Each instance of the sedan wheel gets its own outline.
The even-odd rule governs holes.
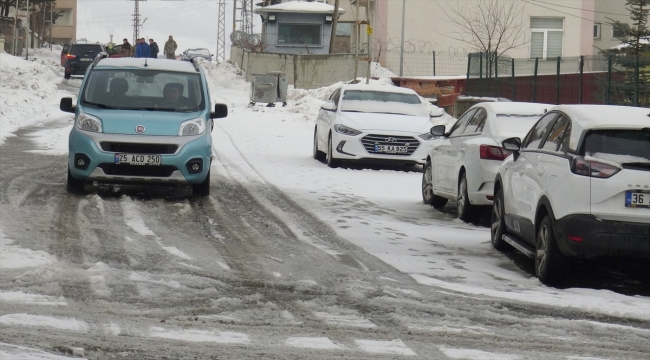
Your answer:
[[[315,160],[321,161],[325,160],[327,155],[323,152],[318,149],[318,142],[317,129],[315,129],[314,134],[313,152],[313,156]]]
[[[332,138],[331,133],[328,139],[328,150],[326,158],[327,162],[327,165],[332,168],[335,168],[340,166],[340,160],[334,159],[333,156],[333,149]]]
[[[422,184],[422,195],[424,203],[432,206],[437,209],[445,206],[448,200],[445,198],[438,196],[433,193],[433,171],[431,161],[427,160],[423,171]]]
[[[540,224],[536,240],[535,272],[540,281],[548,285],[556,285],[565,273],[569,263],[569,259],[561,253],[557,245],[553,231],[552,225],[549,217],[547,214]]]
[[[475,207],[470,204],[468,195],[467,186],[467,182],[466,175],[462,173],[461,178],[458,190],[457,205],[458,217],[462,220],[466,222],[472,222],[476,221],[478,212]]]

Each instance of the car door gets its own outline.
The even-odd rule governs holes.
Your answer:
[[[473,115],[477,110],[477,108],[472,108],[465,112],[453,126],[450,131],[449,136],[441,138],[436,144],[433,149],[432,165],[434,181],[434,191],[442,191],[451,194],[455,193],[450,188],[449,183],[450,169],[449,169],[452,164],[450,160],[451,142],[452,137],[460,135]]]
[[[319,111],[319,114],[317,118],[317,128],[319,143],[321,149],[326,149],[327,146],[329,133],[333,125],[336,115],[338,111],[338,105],[341,93],[341,89],[336,89],[330,96],[327,101],[332,103],[336,106],[334,110],[325,110],[321,108]]]
[[[534,218],[538,199],[542,190],[535,178],[534,173],[537,169],[539,158],[539,148],[559,114],[554,112],[542,117],[524,139],[520,152],[507,167],[504,172],[505,187],[505,199],[504,206],[506,214],[506,225],[513,231],[523,236],[526,240],[534,241]]]
[[[458,190],[459,178],[461,169],[466,163],[465,159],[468,149],[468,140],[475,138],[481,132],[477,132],[478,128],[483,124],[487,116],[487,112],[484,108],[479,107],[469,120],[467,125],[460,135],[452,137],[450,135],[450,143],[449,160],[451,165],[449,168],[449,185],[452,192],[457,195]]]

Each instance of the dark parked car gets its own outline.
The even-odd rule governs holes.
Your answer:
[[[70,47],[65,55],[65,61],[64,66],[65,70],[64,74],[64,78],[68,79],[74,75],[79,75],[83,76],[89,66],[94,60],[96,55],[102,52],[105,52],[105,47],[101,44],[87,44],[71,44]]]
[[[181,59],[185,61],[190,61],[193,59],[198,57],[203,58],[209,61],[212,61],[212,56],[207,48],[196,48],[194,49],[188,49],[184,51],[181,55]]]

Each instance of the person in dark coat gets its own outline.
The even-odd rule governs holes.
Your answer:
[[[122,57],[130,57],[131,55],[131,45],[126,38],[124,40],[123,38],[122,51]]]
[[[153,39],[149,39],[150,53],[150,57],[153,58],[158,58],[159,48],[157,44]]]
[[[140,38],[136,46],[135,51],[135,56],[133,57],[140,58],[145,58],[150,57],[150,48],[149,44],[147,44],[144,38]]]

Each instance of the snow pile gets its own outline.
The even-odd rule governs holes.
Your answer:
[[[36,124],[54,115],[59,115],[58,104],[62,95],[57,89],[57,85],[63,78],[63,70],[60,64],[60,48],[51,50],[47,49],[30,49],[30,60],[4,53],[0,53],[0,144],[4,143],[4,139],[20,128]]]
[[[236,90],[247,90],[250,88],[250,84],[246,82],[246,75],[236,64],[229,62],[214,63],[198,57],[197,61],[204,71],[207,79],[210,84]]]

